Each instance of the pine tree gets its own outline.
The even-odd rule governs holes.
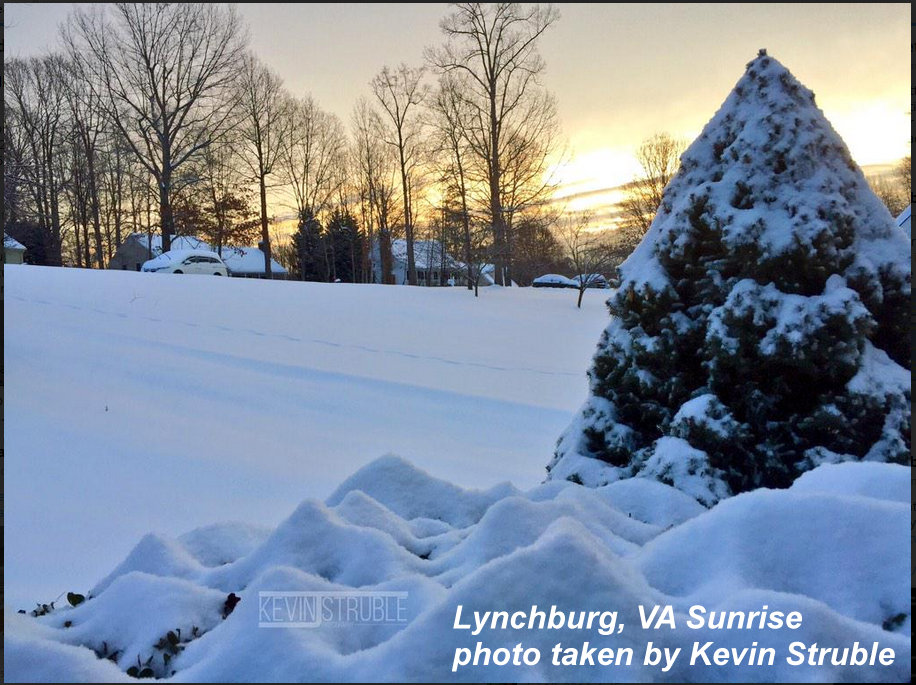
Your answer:
[[[293,235],[292,240],[296,263],[296,270],[299,280],[327,282],[330,276],[328,259],[323,228],[317,217],[310,211],[306,209],[301,212],[297,230]]]
[[[631,476],[651,477],[681,488],[708,506],[729,495],[759,487],[786,487],[802,472],[823,463],[856,460],[908,462],[910,446],[910,345],[909,341],[910,245],[851,158],[848,149],[815,104],[814,95],[762,50],[703,132],[682,156],[680,171],[666,189],[656,217],[645,238],[621,268],[621,286],[608,303],[612,319],[602,337],[589,374],[591,395],[560,441],[548,471],[551,478],[576,478],[592,486]]]
[[[337,208],[331,213],[326,230],[329,251],[333,257],[332,262],[332,280],[336,279],[342,282],[362,282],[361,265],[361,257],[363,250],[363,236],[359,229],[356,219],[347,209]]]

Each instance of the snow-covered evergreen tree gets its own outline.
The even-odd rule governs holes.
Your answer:
[[[800,473],[820,463],[859,460],[907,462],[910,448],[910,244],[868,185],[844,143],[816,105],[813,93],[798,82],[781,64],[761,51],[696,141],[684,152],[680,171],[666,189],[661,207],[645,238],[621,268],[621,285],[609,302],[612,320],[602,337],[590,371],[591,396],[561,439],[548,470],[549,478],[570,478],[593,486],[630,476],[650,477],[681,488],[705,504],[756,487],[787,487]]]

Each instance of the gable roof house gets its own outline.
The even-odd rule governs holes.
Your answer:
[[[414,240],[414,257],[419,286],[433,286],[448,285],[450,280],[455,285],[465,284],[465,267],[445,251],[439,240]],[[392,272],[395,284],[403,285],[408,283],[408,260],[407,241],[403,239],[392,240]],[[372,245],[373,283],[383,283],[378,240]]]
[[[263,251],[254,247],[223,247],[219,254],[227,267],[231,276],[250,278],[265,278],[265,257]],[[288,270],[272,258],[271,263],[271,279],[287,279],[289,275]]]
[[[108,266],[108,269],[140,271],[143,263],[162,254],[162,239],[160,235],[136,232],[130,234],[118,247]],[[209,245],[196,237],[188,236],[172,236],[171,250],[211,250]]]
[[[108,269],[140,271],[144,262],[162,255],[162,240],[160,235],[149,235],[145,233],[131,233],[118,248],[109,264]],[[253,278],[265,278],[264,254],[260,249],[249,247],[223,247],[220,254],[229,271],[230,276]],[[171,251],[201,250],[215,252],[214,248],[204,241],[192,236],[173,236],[171,242]],[[271,259],[271,277],[275,279],[284,279],[288,277],[288,271],[275,260]]]
[[[27,248],[13,238],[4,233],[3,250],[3,260],[5,264],[23,264],[25,255]]]
[[[496,281],[496,268],[494,264],[489,263],[481,266],[481,273],[479,285],[480,287],[484,287],[494,285]],[[517,283],[513,280],[510,285],[517,288]]]

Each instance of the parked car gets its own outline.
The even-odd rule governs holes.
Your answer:
[[[546,274],[535,278],[532,282],[532,287],[537,288],[577,288],[578,284],[571,279],[558,274]]]
[[[573,287],[578,288],[581,282],[584,280],[587,288],[606,289],[610,287],[608,280],[602,274],[593,274],[589,275],[581,275],[573,277]]]
[[[228,276],[228,268],[217,253],[205,250],[174,250],[163,253],[157,257],[144,263],[142,267],[142,272],[148,272],[182,274],[194,274],[224,276]]]

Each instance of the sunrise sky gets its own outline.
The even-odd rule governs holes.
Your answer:
[[[759,48],[764,47],[816,93],[819,104],[846,141],[860,166],[891,163],[910,152],[910,4],[831,5],[612,5],[562,4],[561,19],[543,39],[541,51],[549,67],[543,83],[557,96],[564,130],[573,156],[561,172],[561,191],[577,209],[614,200],[608,190],[630,179],[634,172],[633,151],[643,139],[663,130],[691,141],[725,98]],[[292,93],[311,93],[323,106],[348,122],[355,99],[369,93],[368,82],[384,64],[421,64],[424,46],[441,42],[438,21],[449,11],[446,4],[242,4],[238,6],[250,27],[252,49],[281,75]],[[5,55],[31,55],[55,44],[58,24],[66,19],[69,4],[7,4],[6,8]]]

